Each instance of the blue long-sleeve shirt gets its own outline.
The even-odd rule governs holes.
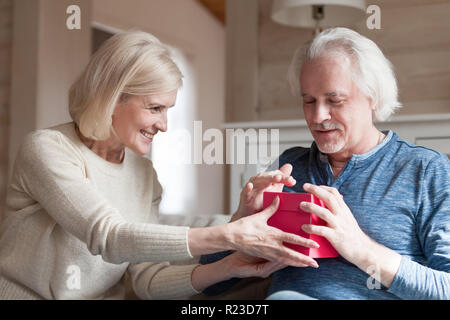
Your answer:
[[[310,148],[295,147],[285,151],[280,157],[278,163],[280,167],[286,163],[293,164],[292,176],[298,181],[294,187],[284,187],[284,192],[303,192],[302,185],[307,182],[318,185],[326,185],[334,187],[339,190],[362,230],[375,241],[399,253],[402,257],[400,267],[389,288],[375,282],[369,275],[341,257],[317,260],[319,268],[302,268],[288,267],[274,273],[268,294],[283,290],[292,290],[319,299],[450,299],[450,165],[447,157],[436,151],[414,145],[403,140],[390,130],[383,142],[367,153],[352,156],[335,180],[327,156],[320,153],[314,142]]]

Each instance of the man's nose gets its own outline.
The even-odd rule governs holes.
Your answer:
[[[317,101],[316,105],[314,109],[313,120],[313,122],[319,124],[323,122],[331,119],[331,114],[329,106],[327,106],[325,102],[323,102]]]

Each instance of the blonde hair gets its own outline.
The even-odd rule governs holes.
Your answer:
[[[394,114],[396,110],[402,107],[398,99],[398,88],[392,64],[373,41],[348,28],[339,27],[327,29],[317,35],[310,43],[305,46],[300,46],[295,53],[288,71],[288,79],[291,89],[296,96],[299,96],[300,85],[299,78],[302,66],[305,62],[320,57],[329,56],[335,54],[341,54],[349,59],[352,63],[352,67],[350,71],[354,82],[365,95],[370,98],[372,105],[376,107],[374,114],[376,120],[380,121],[384,121]]]
[[[182,85],[182,75],[179,69],[172,59],[168,48],[152,35],[142,31],[132,30],[117,34],[106,40],[92,57],[81,75],[72,85],[69,92],[69,113],[73,120],[78,126],[81,133],[86,137],[96,140],[103,140],[108,139],[112,130],[112,116],[116,105],[129,95],[144,95],[166,93],[179,89]]]

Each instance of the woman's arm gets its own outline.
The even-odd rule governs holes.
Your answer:
[[[233,250],[242,251],[250,255],[260,257],[272,261],[276,260],[285,264],[299,267],[308,266],[317,267],[317,263],[312,259],[284,246],[283,242],[301,245],[306,247],[317,248],[317,243],[294,234],[287,233],[267,225],[267,221],[277,210],[279,203],[277,196],[271,206],[263,210],[263,192],[268,191],[281,192],[284,185],[295,185],[295,180],[290,175],[292,167],[289,163],[277,170],[262,173],[251,178],[241,192],[238,210],[233,216],[230,223],[220,226],[205,228],[189,229],[189,248],[193,256],[227,250]]]
[[[265,278],[275,271],[286,267],[278,262],[270,262],[260,258],[249,256],[239,252],[235,252],[221,260],[207,265],[170,265],[168,262],[164,263],[149,263],[133,264],[128,267],[133,289],[138,296],[142,299],[170,299],[185,298],[198,293],[202,291],[208,287],[220,282],[234,278],[258,277]]]
[[[203,254],[207,254],[225,250],[232,250],[241,251],[252,256],[256,256],[271,261],[277,261],[286,265],[302,267],[307,266],[318,267],[317,263],[313,259],[287,247],[282,242],[286,242],[301,245],[307,247],[317,247],[318,245],[313,241],[294,234],[284,232],[276,228],[267,225],[267,221],[277,210],[280,198],[276,197],[273,203],[264,210],[259,213],[245,217],[225,225],[203,228],[196,228],[190,229],[188,233],[189,241],[189,247],[191,254],[195,256]]]
[[[61,134],[52,130],[40,130],[27,136],[19,152],[15,165],[16,182],[21,186],[13,186],[13,189],[23,190],[35,201],[67,232],[73,235],[85,243],[89,251],[94,255],[101,255],[104,260],[111,263],[119,264],[124,262],[165,261],[172,261],[193,258],[189,253],[187,242],[188,227],[179,227],[127,222],[116,208],[109,203],[86,176],[83,159],[70,143],[64,140]]]

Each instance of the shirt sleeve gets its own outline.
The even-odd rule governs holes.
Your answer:
[[[109,204],[84,173],[84,162],[80,155],[64,143],[60,133],[49,130],[41,130],[28,135],[20,149],[15,165],[15,172],[22,188],[34,201],[38,202],[55,221],[67,232],[73,235],[85,243],[89,251],[94,255],[101,255],[104,260],[111,263],[118,264],[125,262],[136,263],[152,261],[153,262],[182,260],[192,258],[188,248],[187,235],[189,228],[142,223],[131,223],[125,220],[117,209]],[[159,201],[157,196],[153,202],[156,207]]]
[[[416,215],[417,231],[426,260],[426,266],[402,256],[400,267],[388,291],[404,299],[450,299],[450,168],[449,161],[443,154],[431,160],[426,169],[422,182],[422,202]]]

